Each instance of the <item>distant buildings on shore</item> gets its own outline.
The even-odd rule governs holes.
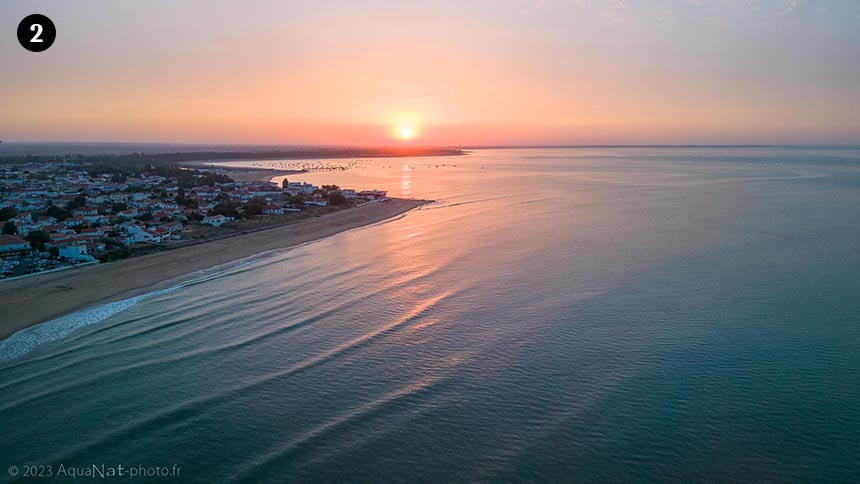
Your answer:
[[[34,252],[42,258],[76,263],[97,260],[111,260],[134,255],[129,251],[142,245],[175,243],[193,225],[220,227],[241,218],[284,215],[307,206],[356,205],[386,199],[386,192],[376,190],[358,191],[331,186],[320,187],[306,182],[286,182],[281,186],[268,182],[235,182],[221,170],[199,170],[169,166],[152,167],[129,173],[107,167],[94,167],[75,162],[35,162],[0,164],[0,225],[4,229],[0,241],[0,257],[15,257]]]

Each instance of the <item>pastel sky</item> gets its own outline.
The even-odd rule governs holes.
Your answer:
[[[860,2],[853,0],[372,0],[365,1],[191,0],[1,0],[0,11],[0,141],[94,141],[380,145],[398,142],[392,131],[405,125],[417,131],[410,143],[425,145],[711,143],[860,143]],[[58,31],[56,43],[42,54],[25,51],[12,33],[21,19],[34,12],[53,19]]]

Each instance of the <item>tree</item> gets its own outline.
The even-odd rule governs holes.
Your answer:
[[[282,187],[282,189],[286,189],[288,186],[289,182],[287,178],[284,178],[281,185]]]
[[[285,202],[298,208],[302,208],[305,204],[305,200],[303,196],[299,195],[294,195],[287,193],[282,197]]]
[[[54,217],[58,221],[63,221],[67,219],[71,216],[70,212],[64,209],[51,205],[46,211],[46,215],[50,217]]]
[[[15,235],[18,231],[17,227],[15,223],[11,221],[7,221],[4,225],[2,231],[3,234],[11,235]]]
[[[67,205],[67,210],[72,210],[86,206],[86,198],[83,196],[79,196],[70,201]]]
[[[42,230],[38,230],[36,231],[32,231],[27,234],[26,240],[30,243],[31,247],[35,248],[41,251],[45,249],[45,243],[50,242],[50,235],[46,231]]]
[[[331,184],[333,185],[322,185],[320,189],[324,192],[337,191],[337,192],[341,191],[341,190],[338,185],[337,185]]]
[[[341,193],[336,191],[331,191],[327,196],[328,203],[332,205],[342,205],[347,203],[347,199]]]
[[[186,192],[184,187],[180,186],[179,185],[177,194],[174,200],[176,204],[185,206],[191,208],[197,208],[199,205],[197,201],[193,199],[186,198]]]
[[[257,215],[261,215],[265,206],[267,205],[267,200],[263,197],[254,197],[250,200],[244,205],[243,210],[246,215],[252,216]]]
[[[17,216],[18,212],[14,207],[2,207],[0,210],[0,221],[6,221]]]
[[[217,215],[219,214],[230,217],[234,217],[234,218],[239,216],[238,210],[238,205],[229,198],[219,203],[210,211],[209,215]]]

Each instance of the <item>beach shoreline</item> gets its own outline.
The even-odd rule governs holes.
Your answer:
[[[425,200],[390,199],[385,202],[379,202],[250,233],[108,263],[88,266],[26,278],[0,281],[0,299],[7,309],[0,323],[0,341],[23,329],[90,307],[174,286],[194,273],[243,260],[265,252],[293,247],[328,237],[352,229],[384,221],[405,213],[429,202]]]

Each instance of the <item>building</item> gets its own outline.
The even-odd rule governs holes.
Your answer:
[[[0,253],[11,253],[25,251],[29,251],[31,248],[29,242],[19,237],[2,233],[0,236]]]
[[[234,218],[225,216],[221,214],[210,216],[205,216],[201,223],[219,227],[226,222],[234,220]]]
[[[305,182],[289,182],[285,188],[287,190],[291,192],[299,192],[311,194],[320,188],[316,186]]]
[[[86,244],[68,244],[58,248],[58,254],[60,258],[66,259],[75,262],[88,262],[94,260],[93,256],[88,255]]]
[[[373,201],[375,200],[379,201],[383,201],[387,199],[387,192],[385,191],[377,190],[364,190],[357,193],[357,198],[363,198],[369,201]]]
[[[268,204],[263,209],[263,213],[271,215],[284,215],[284,208],[281,206],[273,204]]]

